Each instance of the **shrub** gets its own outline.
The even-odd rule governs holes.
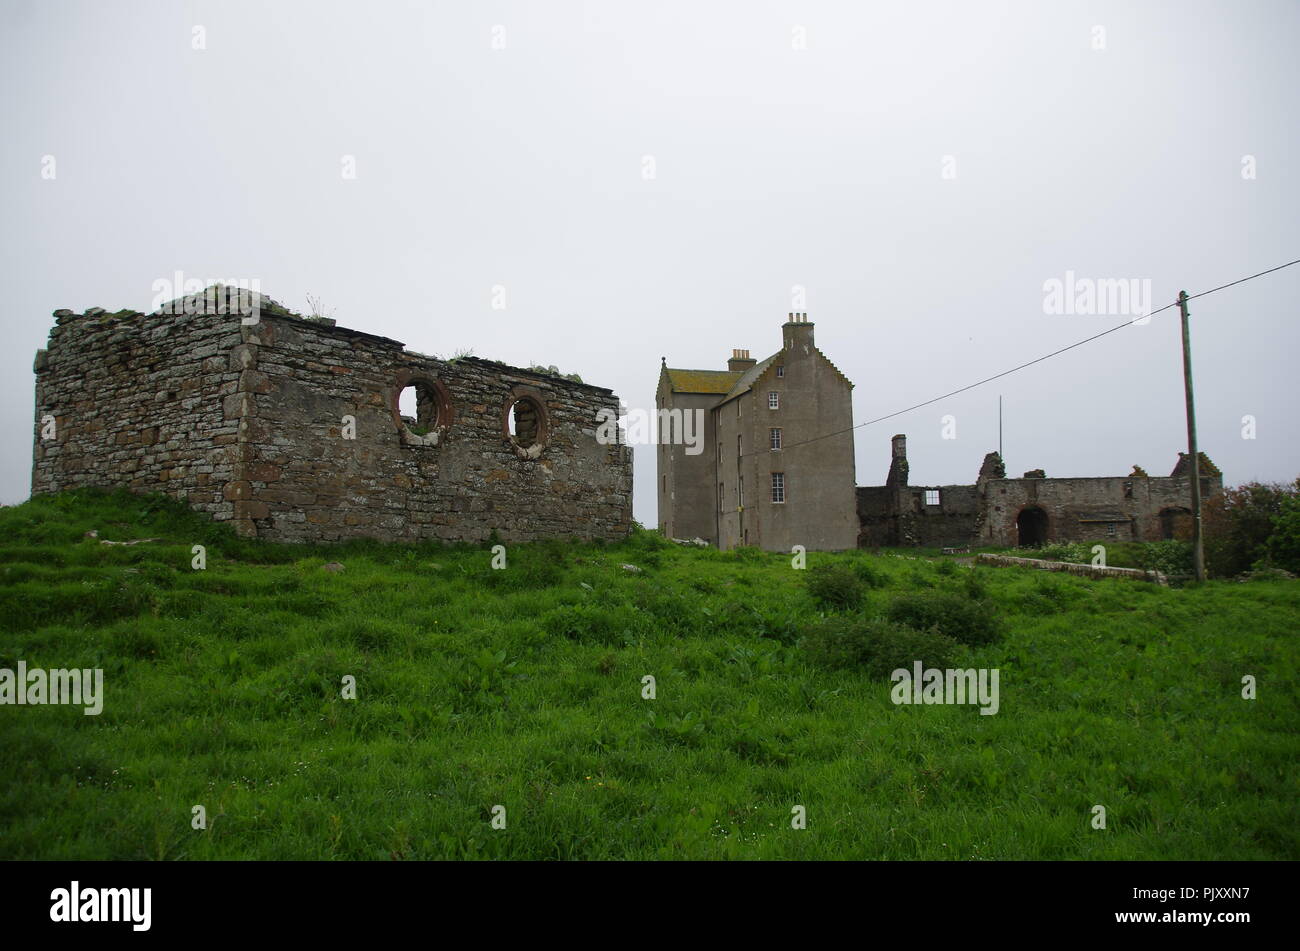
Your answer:
[[[1017,604],[1026,613],[1043,616],[1059,613],[1080,599],[1082,595],[1078,588],[1066,581],[1063,575],[1045,572],[1039,572],[1032,582],[1030,590],[1022,595]]]
[[[1090,544],[1081,542],[1056,543],[1046,544],[1039,548],[1034,556],[1043,560],[1058,561],[1081,564],[1089,563],[1092,557]]]
[[[1286,503],[1300,495],[1300,480],[1290,485],[1268,484],[1254,482],[1228,489],[1206,501],[1203,511],[1204,546],[1208,571],[1215,577],[1233,577],[1246,571],[1269,552],[1268,544],[1278,518],[1284,514]]]
[[[794,644],[800,634],[800,612],[796,610],[788,610],[783,612],[773,613],[759,613],[756,625],[753,631],[757,636],[769,638],[786,645]]]
[[[936,577],[931,573],[917,566],[914,566],[909,569],[907,576],[906,587],[914,589],[923,589],[935,587],[936,581]]]
[[[988,595],[988,569],[974,567],[964,576],[962,584],[966,596],[974,600],[984,600]]]
[[[640,551],[635,557],[634,561],[637,566],[643,568],[658,568],[662,566],[662,555],[661,551],[657,549]]]
[[[951,667],[960,649],[958,642],[936,630],[919,630],[878,617],[866,619],[853,616],[829,617],[805,628],[799,645],[811,661],[820,666],[838,669],[859,669],[876,679],[888,679],[894,669],[911,667],[918,660],[928,667]]]
[[[1273,566],[1294,573],[1300,573],[1300,498],[1294,497],[1283,502],[1281,513],[1274,519],[1272,532],[1265,547],[1268,560]]]
[[[819,605],[834,609],[852,609],[860,605],[863,599],[866,585],[855,570],[849,565],[842,562],[835,562],[810,568],[807,573],[806,584],[809,593]]]
[[[888,614],[889,620],[921,630],[935,629],[963,644],[980,645],[992,643],[1000,638],[1002,625],[992,605],[986,601],[976,600],[949,591],[924,591],[897,596],[890,604]]]
[[[626,610],[592,604],[562,605],[546,612],[539,619],[540,626],[547,634],[556,637],[563,637],[582,642],[608,645],[612,646],[627,643],[639,634],[639,625],[635,616]]]
[[[647,529],[639,523],[634,522],[632,529],[625,543],[626,547],[642,551],[658,551],[670,549],[674,546],[656,530]]]
[[[889,585],[889,576],[869,560],[860,560],[854,564],[854,571],[858,578],[869,588],[880,588]]]
[[[679,637],[695,636],[701,633],[705,624],[711,620],[711,613],[701,600],[688,592],[656,587],[648,587],[643,591],[637,592],[634,602],[636,609],[648,616],[655,629]]]
[[[1292,580],[1297,576],[1282,568],[1259,565],[1239,577],[1237,581],[1273,581]]]
[[[544,551],[531,551],[524,557],[508,563],[504,569],[482,568],[474,575],[477,582],[489,588],[524,589],[541,589],[553,587],[561,583],[564,577],[563,556],[555,557]]]
[[[1192,546],[1189,542],[1174,540],[1146,543],[1137,552],[1138,566],[1145,570],[1159,571],[1169,575],[1186,574],[1192,572]]]

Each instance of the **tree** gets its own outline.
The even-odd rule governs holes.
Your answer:
[[[1267,546],[1275,528],[1275,521],[1283,514],[1285,504],[1300,497],[1300,478],[1291,484],[1251,482],[1229,489],[1207,501],[1203,508],[1203,531],[1207,566],[1213,577],[1232,577],[1247,571],[1269,554]]]

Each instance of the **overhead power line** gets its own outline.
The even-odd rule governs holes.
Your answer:
[[[798,442],[785,445],[782,449],[792,449],[849,432],[887,420],[939,402],[1037,364],[1140,322],[1144,323],[1152,317],[1178,306],[1176,299],[1163,307],[1032,360],[947,393],[883,416],[872,419],[855,425]],[[1300,258],[1292,261],[1189,296],[1188,300],[1202,297],[1275,272],[1300,263]],[[766,454],[761,451],[755,450],[747,453],[742,453],[742,457]]]

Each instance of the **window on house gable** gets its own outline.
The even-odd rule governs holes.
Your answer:
[[[779,428],[770,428],[770,450],[775,451],[782,449],[782,430]]]
[[[771,501],[774,503],[785,503],[785,478],[783,472],[773,472],[771,475]]]
[[[769,409],[779,409],[779,402],[780,396],[779,392],[772,391],[768,393],[768,403]]]

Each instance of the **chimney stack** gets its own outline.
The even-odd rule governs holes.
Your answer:
[[[898,434],[892,437],[892,456],[890,469],[886,481],[886,486],[908,486],[909,468],[906,452],[906,435]]]
[[[783,344],[785,350],[792,351],[814,348],[813,323],[808,321],[806,312],[794,312],[788,314],[787,322],[783,326]]]
[[[728,371],[743,371],[755,366],[757,361],[750,357],[750,351],[746,349],[733,349],[732,357],[728,361]]]

